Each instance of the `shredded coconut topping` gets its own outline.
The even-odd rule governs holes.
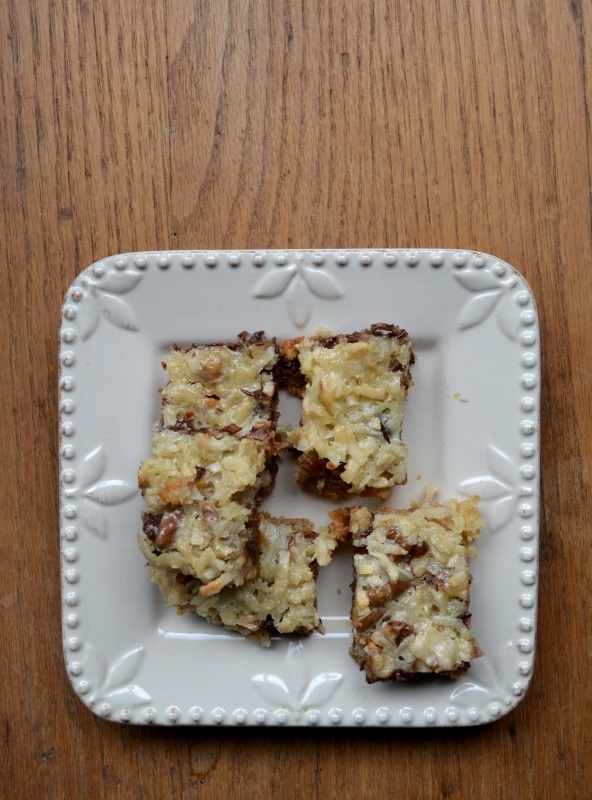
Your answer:
[[[440,505],[428,497],[423,503],[405,511],[359,508],[350,510],[350,527],[354,549],[354,582],[352,614],[354,637],[351,653],[365,671],[369,682],[398,678],[420,673],[445,673],[453,676],[462,673],[480,652],[470,630],[469,597],[470,574],[467,559],[476,555],[473,543],[483,523],[479,513],[477,496],[464,501],[449,500]]]
[[[306,378],[299,428],[290,434],[291,443],[304,454],[314,452],[331,470],[340,469],[339,478],[349,486],[349,491],[360,493],[367,489],[383,490],[406,481],[406,463],[407,449],[401,440],[404,402],[409,382],[409,367],[413,356],[408,337],[401,340],[395,336],[375,335],[363,331],[355,341],[339,340],[329,346],[315,339],[295,340],[301,372]]]

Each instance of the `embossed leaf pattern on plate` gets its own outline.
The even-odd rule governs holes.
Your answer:
[[[121,595],[113,581],[101,579],[110,573],[119,520],[131,506],[119,507],[138,491],[135,478],[105,439],[98,438],[94,403],[111,402],[115,393],[100,397],[87,380],[87,372],[105,361],[107,378],[110,346],[130,347],[139,353],[170,339],[179,323],[187,331],[196,323],[191,291],[180,315],[149,326],[150,308],[159,302],[164,287],[185,290],[191,280],[216,293],[218,276],[227,293],[220,328],[236,334],[234,320],[247,305],[255,317],[268,311],[282,325],[280,336],[321,321],[329,309],[349,317],[374,314],[375,306],[394,310],[401,297],[401,285],[409,295],[409,309],[402,305],[410,330],[425,324],[420,350],[423,368],[430,368],[423,341],[432,340],[452,354],[445,367],[455,360],[455,348],[496,353],[497,369],[482,370],[483,360],[472,362],[471,375],[487,374],[488,384],[473,380],[484,402],[477,412],[498,430],[507,422],[503,437],[490,438],[489,425],[476,420],[471,430],[487,431],[472,441],[461,491],[468,495],[478,492],[489,527],[512,535],[491,536],[494,569],[473,590],[479,608],[488,603],[489,583],[500,565],[529,588],[522,594],[496,599],[496,619],[486,638],[486,656],[476,660],[466,678],[440,685],[430,701],[437,725],[448,724],[447,704],[459,705],[455,725],[490,721],[514,706],[528,685],[532,649],[521,648],[524,637],[534,649],[534,633],[525,637],[517,632],[536,631],[536,573],[522,569],[529,557],[515,529],[518,512],[536,523],[535,506],[518,507],[522,494],[537,494],[527,488],[537,474],[538,458],[521,467],[525,441],[524,402],[518,399],[502,419],[507,386],[515,373],[504,364],[539,365],[536,312],[528,287],[512,269],[475,254],[426,251],[383,256],[312,252],[265,253],[260,260],[247,251],[238,255],[215,253],[216,269],[189,269],[182,253],[117,255],[85,270],[71,286],[63,312],[62,337],[62,392],[63,420],[61,497],[63,506],[63,629],[66,660],[75,690],[96,712],[120,721],[169,723],[173,718],[164,710],[173,704],[182,724],[199,719],[218,724],[375,724],[419,726],[433,722],[421,710],[426,695],[408,686],[388,687],[389,701],[373,715],[374,700],[386,689],[354,680],[345,642],[338,652],[314,639],[278,641],[264,657],[253,655],[243,640],[235,646],[223,635],[218,646],[229,650],[228,669],[204,671],[196,690],[194,665],[206,663],[212,644],[180,626],[170,629],[177,639],[150,635],[165,617],[137,591],[130,599],[126,581],[121,582]],[[122,549],[120,567],[142,568],[142,560],[133,544]],[[145,402],[146,385],[136,391],[135,380],[125,384],[126,403]],[[531,391],[522,379],[520,392],[538,401],[538,385]],[[241,692],[234,713],[227,685],[234,680],[232,698]],[[141,616],[112,613],[126,604]],[[120,405],[109,407],[115,432]],[[218,323],[218,309],[198,321]],[[426,320],[425,308],[432,303],[439,313]],[[109,525],[110,546],[98,545],[95,537],[106,537]],[[107,612],[117,623],[114,635],[105,621]],[[176,658],[176,647],[191,652],[189,658]],[[398,705],[413,712],[409,718],[396,713]],[[373,292],[364,292],[366,281],[377,284]],[[158,681],[170,669],[174,680]],[[529,537],[536,535],[536,524],[529,524]],[[516,646],[523,654],[518,668]],[[142,326],[137,337],[127,333]],[[138,628],[137,618],[149,624]]]
[[[286,293],[286,307],[291,320],[298,328],[303,328],[310,318],[313,308],[311,294],[321,299],[328,300],[336,300],[342,297],[344,293],[337,280],[331,275],[322,269],[303,265],[299,263],[278,267],[269,271],[253,288],[253,297],[262,298],[274,298]]]
[[[479,658],[471,665],[470,674],[470,680],[464,680],[456,684],[450,694],[450,700],[456,704],[466,708],[479,704],[484,694],[489,696],[484,700],[488,703],[497,702],[501,704],[509,704],[510,700],[504,692],[504,688],[491,659]]]
[[[531,488],[519,485],[519,465],[494,445],[490,444],[487,450],[487,463],[492,474],[478,476],[461,482],[458,488],[463,494],[471,496],[477,493],[481,498],[481,508],[490,531],[495,532],[504,527],[513,517],[519,497],[531,495]]]
[[[128,292],[135,288],[142,277],[142,273],[130,270],[122,271],[115,269],[111,269],[100,277],[93,277],[91,272],[87,271],[80,279],[82,296],[78,305],[77,314],[77,323],[81,338],[86,341],[98,327],[101,316],[123,329],[134,331],[140,330],[136,314],[131,306],[118,295]]]
[[[488,270],[474,269],[455,273],[456,280],[466,289],[475,295],[464,304],[458,319],[458,329],[467,329],[484,322],[496,308],[496,318],[500,328],[505,335],[513,341],[517,338],[520,321],[517,307],[512,301],[511,290],[517,283],[517,278],[513,275],[503,280],[494,275]]]
[[[253,292],[253,296],[261,298],[272,298],[281,295],[286,289],[296,274],[297,268],[295,264],[290,266],[280,267],[269,272],[255,285]]]
[[[319,708],[323,706],[331,700],[343,679],[343,674],[336,672],[323,672],[316,675],[311,678],[304,655],[304,644],[300,642],[296,643],[290,641],[286,659],[286,679],[272,673],[259,673],[253,676],[252,681],[254,685],[265,700],[274,706],[288,708],[294,712],[297,719],[302,712],[312,707]]]
[[[89,453],[82,461],[79,471],[79,485],[75,487],[69,487],[64,490],[64,496],[68,499],[75,499],[77,503],[77,512],[82,522],[89,531],[100,538],[105,538],[107,534],[107,516],[101,506],[117,504],[125,501],[137,494],[138,490],[136,485],[121,479],[100,479],[106,467],[106,460],[102,446],[98,446]]]
[[[312,304],[310,296],[304,283],[300,276],[297,276],[288,289],[286,302],[289,317],[297,327],[302,328],[306,325],[312,312]]]
[[[140,646],[125,652],[109,665],[93,646],[88,646],[85,672],[88,680],[95,688],[89,699],[90,704],[108,703],[116,701],[126,707],[141,706],[151,701],[151,695],[144,689],[133,682],[144,658],[144,647]]]

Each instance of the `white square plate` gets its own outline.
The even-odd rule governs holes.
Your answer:
[[[536,625],[539,486],[538,430],[540,358],[538,321],[533,295],[523,278],[509,265],[482,253],[441,250],[333,251],[209,251],[136,253],[104,259],[81,272],[67,292],[62,311],[60,363],[60,490],[64,646],[67,669],[75,692],[93,712],[114,721],[142,724],[292,725],[315,726],[439,726],[480,724],[500,718],[523,698],[532,672]],[[160,415],[158,388],[166,379],[160,363],[171,343],[231,341],[242,331],[262,330],[278,339],[315,332],[320,325],[336,333],[356,331],[376,322],[396,323],[410,332],[417,358],[405,413],[404,439],[409,448],[408,485],[393,488],[388,505],[402,507],[422,497],[426,483],[437,486],[440,498],[480,494],[486,525],[477,542],[479,557],[472,565],[472,629],[484,653],[462,679],[368,685],[349,654],[350,555],[345,549],[319,575],[319,608],[327,633],[273,640],[270,650],[190,615],[178,616],[151,581],[136,541],[143,502],[137,487],[137,467],[151,452],[151,427]],[[329,502],[299,491],[290,459],[281,464],[276,489],[264,507],[279,515],[309,517],[317,525],[326,524]],[[279,405],[286,421],[298,416],[297,401],[284,397]]]

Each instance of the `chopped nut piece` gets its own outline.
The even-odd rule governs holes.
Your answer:
[[[162,424],[165,428],[174,427],[179,414],[195,430],[205,429],[211,432],[224,429],[231,424],[237,426],[242,435],[246,435],[256,423],[275,419],[277,400],[274,372],[277,359],[275,341],[242,333],[237,342],[233,344],[194,345],[184,350],[175,346],[163,364],[171,379],[161,392],[163,401]]]
[[[322,630],[322,624],[316,606],[316,582],[317,564],[327,564],[339,540],[339,533],[325,529],[318,534],[313,531],[310,522],[304,519],[275,518],[263,513],[259,516],[259,539],[261,551],[256,575],[237,588],[219,586],[220,578],[205,586],[195,579],[180,580],[177,570],[160,568],[153,570],[153,579],[165,593],[168,605],[176,606],[183,610],[190,609],[212,622],[242,634],[256,637],[264,646],[269,644],[271,632],[308,634],[316,629]]]
[[[479,513],[477,497],[462,501],[448,500],[441,504],[435,503],[429,495],[423,502],[406,510],[354,508],[333,512],[333,528],[342,535],[347,517],[354,547],[354,576],[352,610],[353,642],[350,653],[364,671],[368,682],[406,678],[422,673],[435,673],[455,677],[465,673],[471,661],[482,653],[470,632],[468,557],[476,555],[473,543],[483,523]]]
[[[256,574],[258,557],[258,522],[256,510],[261,500],[272,488],[277,470],[276,455],[283,444],[276,440],[277,400],[274,373],[277,358],[275,340],[269,340],[261,332],[251,335],[242,333],[235,344],[193,345],[185,350],[175,347],[163,365],[171,378],[162,391],[162,418],[153,435],[153,455],[139,467],[139,483],[149,511],[144,516],[144,535],[140,537],[140,546],[152,567],[178,571],[199,581],[203,595],[213,595],[229,585],[239,585]]]
[[[177,530],[179,522],[183,515],[182,508],[175,511],[164,513],[154,540],[155,547],[161,550],[170,546],[174,540]]]
[[[282,345],[279,369],[280,379],[292,393],[302,396],[301,426],[289,434],[289,440],[302,454],[298,461],[297,480],[301,487],[333,499],[352,493],[368,496],[386,497],[391,486],[406,482],[406,447],[401,440],[404,401],[411,381],[409,371],[414,358],[408,333],[392,325],[379,324],[361,332],[321,339],[317,337],[288,340]]]

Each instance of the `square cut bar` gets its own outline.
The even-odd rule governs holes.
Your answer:
[[[267,340],[263,332],[252,334],[243,332],[236,343],[204,345],[194,344],[185,350],[175,345],[163,365],[171,378],[162,391],[162,427],[183,430],[196,430],[221,431],[242,436],[263,429],[276,421],[278,397],[274,375],[274,370],[277,360],[277,349],[275,339]]]
[[[483,523],[478,508],[478,496],[460,502],[452,499],[438,505],[429,495],[422,503],[407,510],[355,508],[329,512],[342,536],[349,529],[354,550],[354,575],[352,608],[353,642],[350,653],[364,671],[368,682],[400,679],[424,674],[437,674],[453,677],[464,675],[473,659],[482,654],[470,631],[469,595],[470,575],[467,558],[476,555],[473,543]]]
[[[238,502],[251,507],[256,504],[262,491],[267,492],[271,480],[269,474],[276,455],[275,431],[267,431],[264,440],[250,436],[241,437],[220,432],[190,432],[164,429],[153,434],[153,457],[143,462],[138,473],[143,495],[150,513],[161,513],[171,507],[196,505],[200,507],[205,503],[219,508],[232,502]]]
[[[200,590],[203,595],[215,594],[225,586],[239,585],[256,574],[258,554],[257,507],[264,496],[272,490],[277,470],[277,452],[282,447],[276,437],[277,413],[277,394],[274,373],[277,357],[276,340],[267,340],[262,331],[252,335],[243,332],[234,344],[193,345],[186,350],[174,347],[165,365],[171,378],[162,391],[162,417],[154,432],[152,457],[139,467],[139,484],[147,505],[139,544],[153,567],[173,568],[200,581]]]
[[[238,587],[222,589],[219,593],[204,597],[200,592],[200,582],[176,569],[157,568],[153,570],[153,579],[166,595],[167,605],[177,607],[180,614],[190,609],[214,624],[258,640],[264,646],[270,645],[270,634],[308,634],[315,630],[322,630],[322,625],[317,609],[316,577],[318,567],[329,563],[338,541],[339,531],[326,529],[320,534],[315,533],[310,522],[305,519],[274,518],[262,512],[258,517],[260,553],[257,575]]]
[[[144,513],[143,518],[143,533],[139,538],[140,547],[151,567],[174,569],[192,578],[199,578],[202,594],[214,594],[227,585],[237,585],[256,574],[259,551],[257,527],[257,514],[235,502],[222,508],[202,506],[183,506],[158,514]]]
[[[410,371],[414,358],[410,339],[406,331],[394,325],[374,324],[370,328],[352,334],[327,337],[298,338],[285,341],[280,350],[279,381],[292,393],[302,398],[300,427],[289,434],[289,441],[300,453],[296,475],[299,486],[336,500],[350,493],[386,498],[392,485],[405,483],[407,479],[406,459],[407,449],[401,439],[404,402],[411,382]]]

